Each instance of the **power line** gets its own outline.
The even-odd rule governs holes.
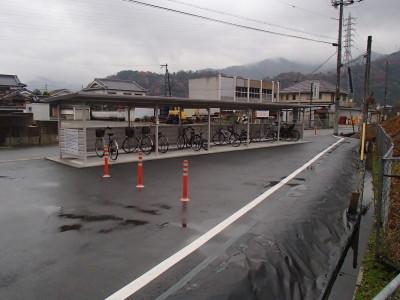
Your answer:
[[[337,51],[336,51],[331,55],[327,58],[327,59],[311,72],[308,74],[306,75],[311,75],[317,72],[318,71],[330,61],[337,53]]]
[[[277,0],[276,1],[278,2],[288,6],[292,8],[301,10],[311,14],[326,18],[330,19],[331,20],[338,21],[338,19],[327,15],[322,14],[318,12],[301,7],[300,7],[296,5],[285,1]]]
[[[334,45],[334,43],[323,40],[315,39],[306,37],[283,33],[262,29],[245,25],[243,25],[226,21],[200,15],[182,11],[169,8],[152,4],[134,0],[122,0],[124,1],[140,5],[158,9],[176,13],[197,18],[222,24],[236,27],[249,30],[266,33],[274,35],[292,38],[309,41],[319,43],[325,44]]]
[[[309,32],[289,27],[264,21],[257,19],[247,17],[240,15],[235,14],[222,11],[201,6],[192,4],[177,0],[164,0],[166,1],[198,9],[206,11],[223,15],[232,17],[243,20],[261,24],[279,28],[292,31],[314,36],[331,39],[333,38],[327,36]]]

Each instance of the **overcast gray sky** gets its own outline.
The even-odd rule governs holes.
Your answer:
[[[145,7],[121,0],[2,0],[0,15],[0,73],[18,74],[23,82],[35,80],[64,82],[67,87],[73,84],[86,84],[94,78],[113,74],[123,69],[136,69],[160,72],[159,64],[168,63],[171,71],[208,68],[220,68],[231,65],[244,64],[268,58],[283,57],[297,62],[320,63],[336,50],[329,45],[304,41],[246,30]],[[336,40],[337,22],[328,17],[337,17],[338,13],[329,0],[179,0],[192,4],[260,20],[328,37],[319,39],[330,41]],[[398,50],[400,46],[398,37],[400,0],[365,0],[345,9],[345,16],[350,12],[356,18],[355,47],[353,51],[355,56],[365,49],[367,35],[373,35],[373,50],[382,53],[390,53]],[[305,34],[234,18],[164,0],[141,0],[145,2],[156,4],[242,24],[275,31],[306,36]],[[294,4],[297,8],[287,5]]]

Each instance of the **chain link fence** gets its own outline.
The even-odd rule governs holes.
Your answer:
[[[376,257],[400,270],[400,157],[393,157],[394,145],[391,138],[387,134],[381,126],[378,125],[376,143],[377,149],[374,164],[376,164],[376,172],[377,186],[375,191],[376,207]]]

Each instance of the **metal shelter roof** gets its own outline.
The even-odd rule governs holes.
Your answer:
[[[213,108],[230,109],[243,110],[247,109],[262,110],[272,110],[270,111],[285,109],[304,108],[304,105],[280,103],[279,102],[269,103],[264,103],[214,100],[194,99],[175,97],[151,96],[118,95],[101,94],[80,91],[82,92],[73,93],[44,99],[43,102],[65,105],[77,105],[81,104],[85,105],[110,104],[120,105],[134,107],[153,108],[157,106],[170,106],[188,108]]]

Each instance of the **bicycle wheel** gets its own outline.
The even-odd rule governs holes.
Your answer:
[[[180,150],[185,148],[185,139],[181,134],[179,137],[178,135],[177,144],[177,149]]]
[[[131,153],[135,151],[138,147],[138,141],[136,137],[126,137],[122,145],[122,148],[125,153]]]
[[[236,147],[240,146],[241,142],[241,140],[238,134],[234,133],[233,135],[232,133],[229,139],[229,143],[234,147]]]
[[[97,156],[101,158],[104,156],[104,149],[103,140],[101,139],[96,139],[95,146],[95,151]]]
[[[290,136],[290,140],[294,141],[298,141],[300,138],[300,133],[299,131],[294,129],[293,131],[292,129]]]
[[[141,151],[145,154],[148,155],[152,152],[153,148],[153,144],[152,139],[148,136],[144,136],[141,141],[140,146]]]
[[[222,133],[218,132],[214,134],[212,138],[212,141],[214,145],[219,145],[223,144],[224,140],[224,137]]]
[[[196,134],[193,138],[191,148],[195,151],[199,151],[201,149],[202,145],[202,140],[201,136]]]
[[[261,137],[261,132],[259,130],[251,137],[250,141],[253,142],[261,142],[262,138]]]
[[[201,146],[200,149],[201,147],[205,150],[208,150],[208,140],[204,139],[203,138],[201,142]]]
[[[159,152],[164,153],[166,153],[167,152],[169,148],[169,144],[168,140],[166,136],[160,136],[159,139],[159,144],[158,146]]]
[[[109,144],[109,151],[110,159],[112,160],[116,160],[118,157],[118,153],[119,149],[118,144],[116,140],[111,140]]]
[[[247,132],[242,132],[239,137],[241,143],[246,144],[247,144]],[[251,142],[251,138],[249,136],[249,143]]]

